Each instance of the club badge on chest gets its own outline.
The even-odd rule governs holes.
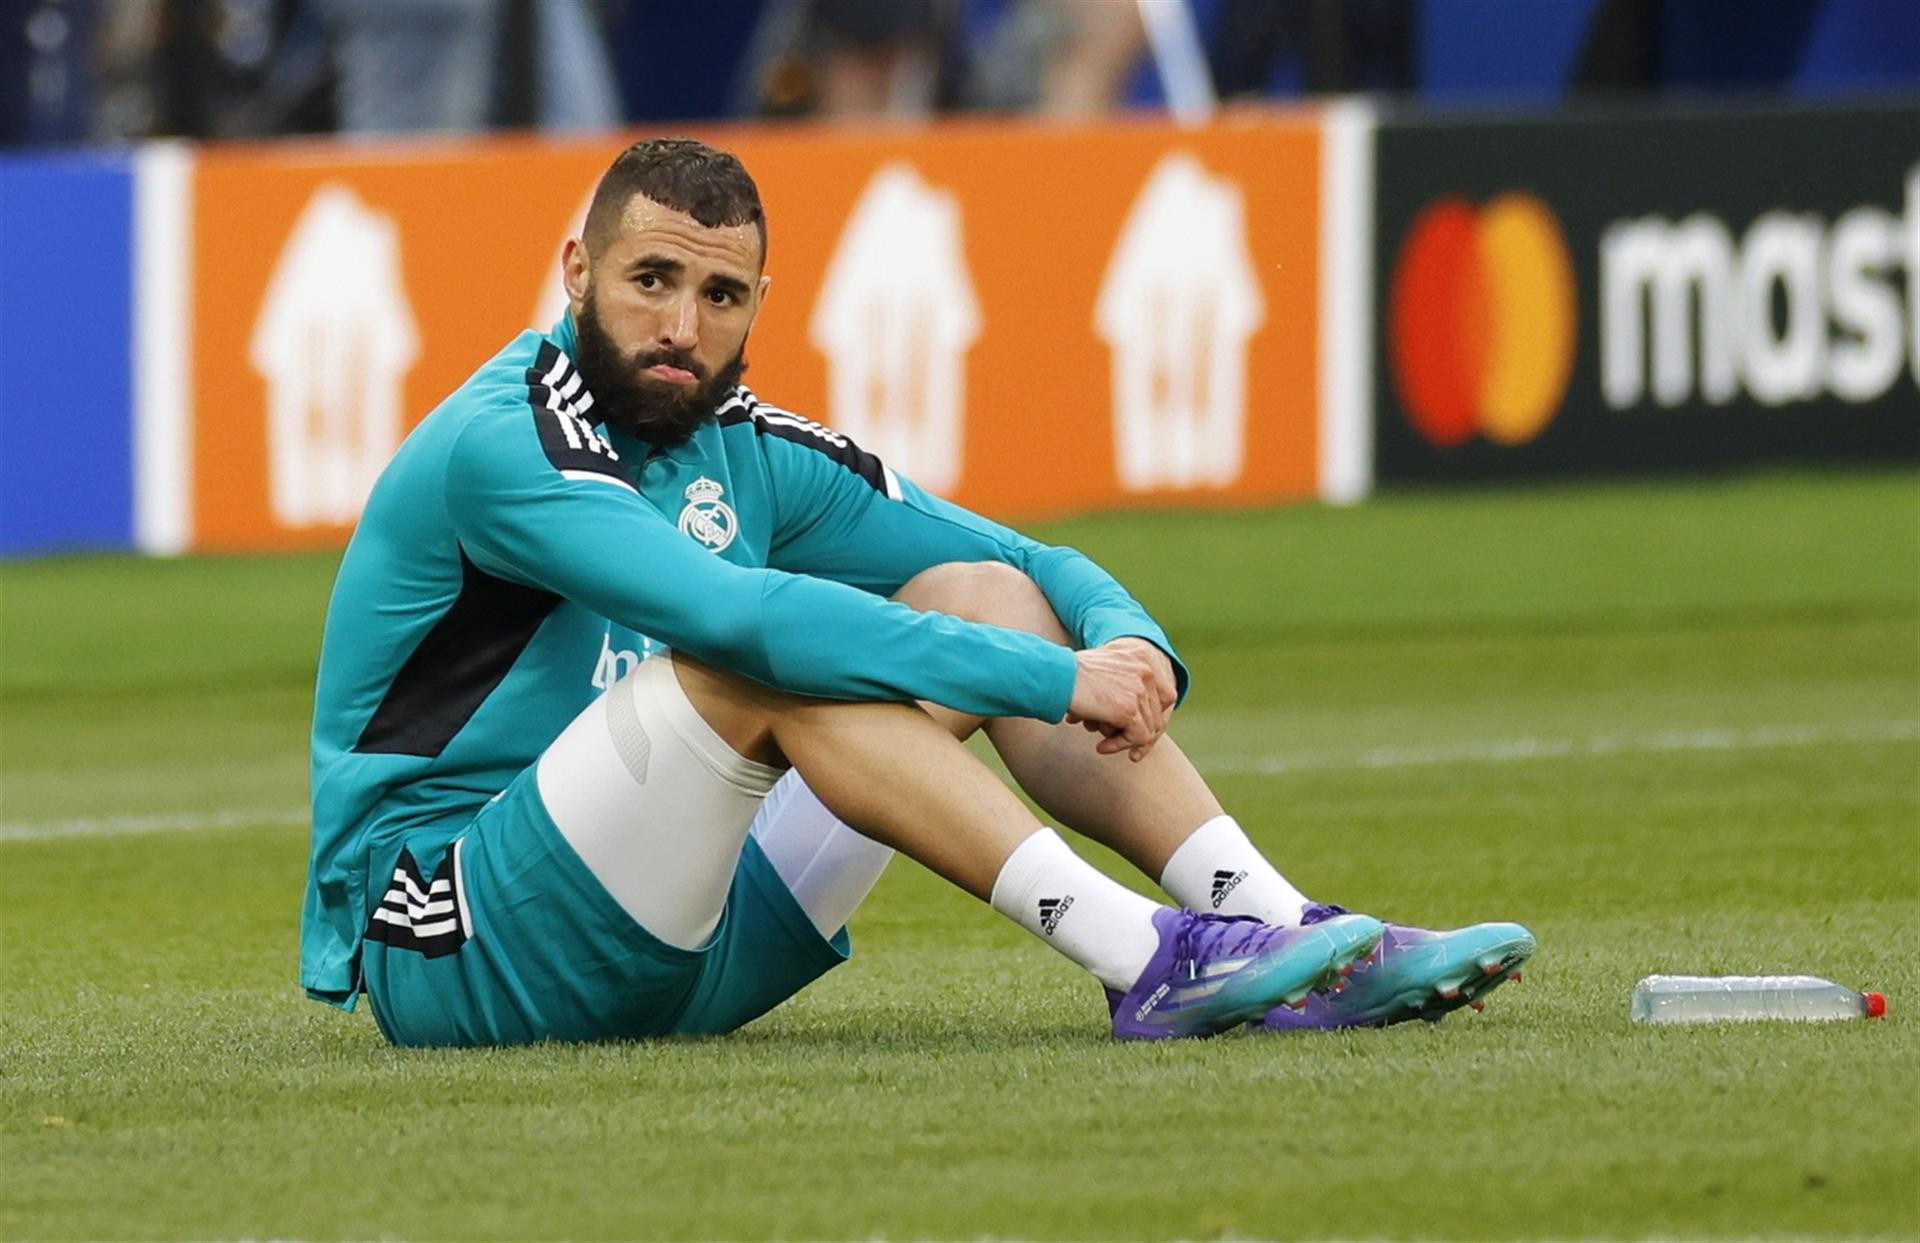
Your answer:
[[[684,493],[688,503],[678,517],[678,529],[716,553],[726,549],[734,540],[738,531],[738,518],[733,508],[723,501],[724,485],[703,475],[687,487]]]

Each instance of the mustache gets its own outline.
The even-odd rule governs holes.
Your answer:
[[[732,358],[715,365],[703,364],[688,350],[665,347],[656,339],[634,348],[624,348],[613,340],[599,320],[597,301],[590,293],[574,319],[577,337],[576,364],[598,403],[594,408],[607,425],[650,442],[655,448],[670,449],[688,441],[702,425],[713,419],[718,399],[737,385],[746,369],[744,343]],[[665,385],[645,374],[648,368],[663,365],[678,368],[694,378],[693,385]]]
[[[631,363],[636,374],[658,365],[666,365],[686,371],[694,376],[696,380],[704,383],[709,377],[708,369],[695,360],[690,353],[672,350],[643,351],[635,355]]]

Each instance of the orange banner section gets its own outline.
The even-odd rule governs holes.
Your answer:
[[[699,136],[737,152],[758,181],[769,216],[771,292],[749,345],[750,382],[762,399],[834,425],[928,488],[995,516],[1015,518],[1138,504],[1248,504],[1307,497],[1315,492],[1320,134],[1312,117],[1248,120],[1196,132],[1145,121],[1075,129],[973,124],[880,134],[801,129],[706,131]],[[598,176],[626,140],[561,145],[523,141],[368,149],[327,145],[210,149],[198,161],[194,213],[194,546],[204,549],[254,549],[338,544],[399,438],[518,330],[550,323],[563,308],[557,256]]]

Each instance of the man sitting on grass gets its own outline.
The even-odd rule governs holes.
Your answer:
[[[313,741],[314,842],[303,923],[302,983],[312,995],[350,1009],[364,991],[383,1032],[398,1044],[488,1044],[726,1032],[764,1013],[849,955],[844,926],[897,848],[965,889],[1085,968],[1105,987],[1117,1037],[1203,1036],[1243,1024],[1338,1026],[1437,1016],[1510,978],[1534,947],[1525,928],[1497,923],[1436,935],[1309,902],[1255,849],[1165,731],[1188,678],[1163,631],[1113,579],[1075,550],[1045,546],[927,494],[837,433],[760,400],[741,383],[748,332],[767,292],[766,223],[755,184],[733,156],[688,140],[637,143],[610,167],[561,263],[571,311],[549,334],[521,333],[416,428],[378,481],[339,570],[323,640]],[[1178,906],[1158,905],[1082,861],[960,742],[981,728],[1038,805],[1154,876]]]

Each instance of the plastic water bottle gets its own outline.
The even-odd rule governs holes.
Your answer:
[[[1821,978],[1806,975],[1709,977],[1654,975],[1639,981],[1632,998],[1632,1020],[1642,1023],[1669,1024],[1771,1019],[1776,1020],[1827,1021],[1885,1015],[1886,997],[1879,992],[1859,993]]]

